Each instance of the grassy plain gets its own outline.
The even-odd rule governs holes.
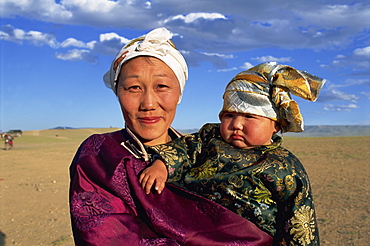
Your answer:
[[[14,140],[14,149],[6,151],[0,148],[0,246],[9,245],[58,245],[65,246],[74,245],[71,234],[68,204],[69,165],[80,143],[88,136],[94,133],[102,133],[116,129],[70,129],[68,130],[53,130],[31,131],[24,132],[23,136]],[[368,245],[370,240],[370,170],[370,137],[336,137],[314,138],[286,137],[283,144],[300,158],[306,168],[311,180],[314,195],[321,238],[321,245],[342,245],[357,246]]]

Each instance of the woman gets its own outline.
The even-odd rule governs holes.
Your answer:
[[[115,132],[91,136],[81,145],[70,167],[71,182],[70,187],[70,204],[73,232],[76,245],[270,245],[271,237],[246,220],[221,206],[206,199],[174,186],[168,186],[160,195],[152,193],[147,196],[138,183],[138,175],[151,161],[151,154],[146,147],[169,142],[180,135],[170,127],[175,115],[177,104],[180,102],[187,77],[187,64],[170,40],[171,34],[166,28],[159,28],[138,39],[133,40],[121,50],[113,61],[110,71],[104,76],[105,82],[117,95],[126,125],[125,129]]]

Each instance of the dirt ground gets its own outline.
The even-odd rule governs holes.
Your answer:
[[[68,203],[69,165],[77,148],[83,139],[95,132],[113,131],[115,129],[81,129],[77,130],[50,130],[25,132],[23,136],[15,139],[13,150],[3,150],[1,142],[0,150],[0,246],[8,245],[58,245],[65,246],[74,245],[71,233]],[[370,181],[368,177],[370,173],[370,137],[330,137],[326,138],[288,138],[284,139],[284,145],[299,157],[306,168],[312,183],[321,239],[321,245],[354,245],[359,246],[370,245]]]

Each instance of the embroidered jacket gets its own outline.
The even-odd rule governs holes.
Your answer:
[[[218,203],[239,215],[253,222],[260,228],[274,237],[274,245],[319,245],[319,236],[309,180],[306,172],[300,161],[289,151],[281,146],[282,138],[276,134],[273,138],[274,144],[250,149],[239,149],[227,143],[220,137],[219,124],[206,124],[198,133],[187,135],[166,144],[152,147],[167,164],[169,175],[168,182],[176,184]]]
[[[273,238],[249,221],[226,209],[222,206],[205,198],[175,186],[168,184],[160,196],[156,193],[146,195],[138,180],[138,175],[150,162],[150,157],[145,146],[138,142],[137,138],[124,129],[116,132],[92,135],[80,147],[70,167],[71,182],[70,187],[70,207],[74,239],[76,245],[107,245],[111,246],[134,245],[142,246],[159,245],[167,245],[171,246],[188,245],[223,246],[227,245],[254,246],[270,246]]]

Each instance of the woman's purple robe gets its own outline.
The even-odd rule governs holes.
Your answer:
[[[228,245],[271,245],[272,239],[268,234],[260,230],[252,223],[218,204],[175,186],[168,184],[160,195],[155,193],[146,195],[138,181],[138,174],[150,163],[137,158],[121,145],[122,141],[132,140],[125,130],[115,132],[91,136],[81,145],[70,167],[71,182],[70,187],[70,204],[73,234],[76,245],[106,245],[110,246],[119,245],[203,245],[207,246]]]

